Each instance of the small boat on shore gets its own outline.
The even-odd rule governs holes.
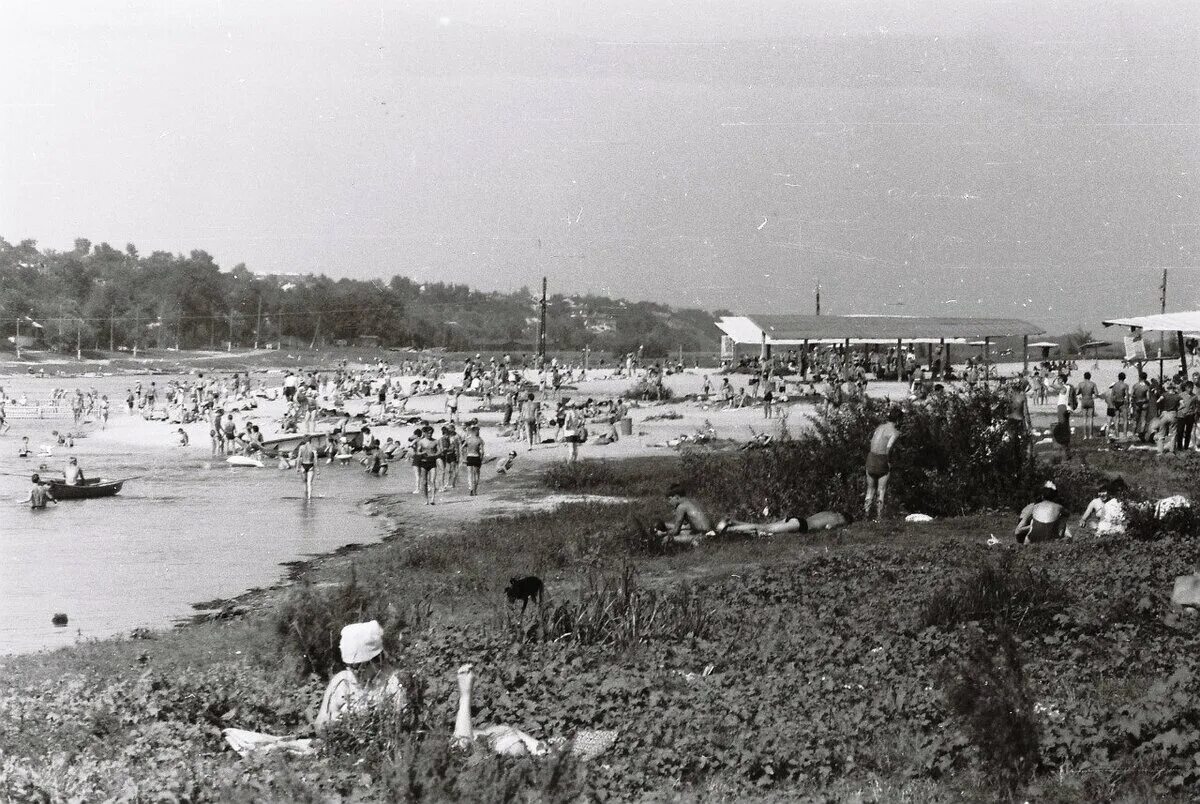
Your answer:
[[[281,453],[289,453],[295,450],[302,442],[306,435],[310,436],[313,447],[319,452],[325,449],[328,442],[328,434],[323,432],[307,434],[301,433],[284,435],[264,439],[262,443],[263,451],[270,455]]]
[[[60,480],[50,480],[49,485],[51,493],[56,500],[83,499],[89,499],[113,496],[120,492],[125,480],[88,479],[79,484],[70,485]]]

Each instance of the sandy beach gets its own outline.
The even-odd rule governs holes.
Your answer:
[[[86,517],[77,526],[97,535],[147,531],[143,540],[95,544],[85,567],[70,568],[80,537],[72,526],[67,538],[34,543],[15,537],[30,512],[16,509],[6,525],[15,534],[5,540],[10,574],[26,564],[52,567],[47,576],[90,588],[82,598],[59,594],[50,582],[38,589],[23,587],[25,634],[9,630],[0,649],[23,651],[150,626],[159,628],[190,615],[193,603],[246,597],[246,591],[289,584],[299,566],[308,567],[385,538],[412,538],[491,515],[548,507],[564,502],[530,482],[550,464],[567,458],[565,444],[540,444],[530,451],[519,436],[500,436],[501,413],[480,409],[483,400],[463,396],[460,418],[478,418],[487,456],[478,497],[465,494],[465,472],[457,489],[439,495],[437,506],[422,505],[408,460],[395,461],[387,478],[364,477],[360,464],[319,465],[315,499],[309,507],[299,505],[300,484],[294,472],[280,471],[272,460],[262,468],[231,469],[212,456],[207,422],[185,424],[189,446],[177,446],[177,425],[129,414],[124,405],[124,390],[139,381],[163,386],[171,376],[147,375],[75,377],[3,376],[0,384],[11,398],[46,399],[54,387],[93,387],[109,396],[114,408],[106,429],[93,420],[71,429],[69,419],[11,419],[12,429],[0,441],[0,491],[9,497],[24,493],[23,476],[40,464],[56,470],[73,454],[94,474],[112,476],[118,465],[150,478],[132,481],[115,509],[102,501],[66,504],[37,523],[59,514],[56,531],[67,523],[66,506]],[[617,460],[672,452],[703,431],[720,440],[744,442],[759,434],[803,427],[814,408],[808,401],[782,404],[776,417],[765,419],[760,405],[730,411],[715,401],[698,400],[707,374],[714,388],[725,375],[740,389],[750,376],[692,369],[664,378],[677,401],[632,403],[632,434],[606,446],[584,443],[580,458]],[[105,599],[139,577],[137,570],[116,568],[131,552],[175,570],[158,573],[154,593],[142,600],[142,610],[74,620],[69,630],[48,628],[50,615],[61,608],[115,612],[114,601]],[[273,368],[253,374],[266,395],[255,398],[256,408],[236,413],[237,422],[258,424],[267,438],[277,435],[285,404],[278,394],[283,369]],[[559,393],[565,398],[611,399],[631,386],[631,379],[593,370],[587,380]],[[84,433],[73,449],[52,447],[53,457],[21,461],[11,457],[21,436],[28,435],[33,445],[52,442],[51,430]],[[444,395],[412,396],[406,410],[436,425],[447,419]],[[1120,361],[1101,361],[1084,366],[1102,389],[1115,380]],[[903,399],[908,389],[897,382],[874,382],[867,391],[880,398]],[[406,442],[412,426],[376,426],[375,437]],[[1031,406],[1037,426],[1047,425],[1053,413],[1053,401]],[[156,476],[181,488],[194,488],[194,499],[183,499],[155,484]],[[512,449],[517,462],[508,476],[498,476],[494,468]],[[368,400],[352,399],[344,407],[351,416],[369,411]],[[448,388],[460,383],[463,375],[451,372],[440,380]],[[998,366],[1003,375],[1020,370],[1019,363]],[[225,560],[234,552],[241,556],[233,572]],[[101,580],[114,573],[125,581],[116,585]],[[293,539],[267,538],[272,533],[300,534]]]

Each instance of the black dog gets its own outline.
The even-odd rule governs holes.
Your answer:
[[[512,577],[505,591],[510,604],[520,600],[523,604],[521,612],[523,615],[531,598],[537,605],[541,605],[544,586],[542,580],[536,576]]]

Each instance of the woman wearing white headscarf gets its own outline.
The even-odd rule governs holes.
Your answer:
[[[385,659],[383,651],[383,630],[377,621],[347,625],[341,632],[340,651],[346,668],[331,678],[313,724],[319,733],[346,713],[382,706],[389,706],[400,712],[408,705],[405,690],[396,672],[385,673]]]
[[[392,707],[398,713],[408,706],[405,689],[396,672],[386,673],[382,628],[376,620],[346,626],[341,630],[340,652],[346,668],[330,679],[313,723],[315,732],[320,735],[347,713],[365,711],[377,707]],[[315,753],[314,739],[308,738],[282,737],[227,727],[222,733],[230,746],[243,757],[255,752],[280,751],[300,755]]]

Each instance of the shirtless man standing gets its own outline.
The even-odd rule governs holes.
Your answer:
[[[871,518],[875,499],[877,494],[879,515],[882,517],[885,506],[887,483],[890,473],[890,453],[899,435],[897,424],[903,416],[901,408],[894,406],[888,412],[887,421],[877,426],[871,437],[865,467],[867,479],[867,487],[864,507],[867,518]]]
[[[533,392],[529,392],[526,400],[521,403],[521,417],[528,443],[526,451],[532,451],[538,437],[538,423],[540,408]]]
[[[1095,398],[1098,393],[1098,386],[1092,381],[1090,372],[1085,372],[1082,381],[1078,383],[1075,389],[1083,416],[1084,424],[1084,438],[1092,438],[1095,419]]]
[[[467,473],[469,496],[477,496],[481,468],[484,456],[484,443],[481,437],[478,425],[471,425],[468,429],[468,435],[463,439],[461,450],[464,462],[467,468]]]

